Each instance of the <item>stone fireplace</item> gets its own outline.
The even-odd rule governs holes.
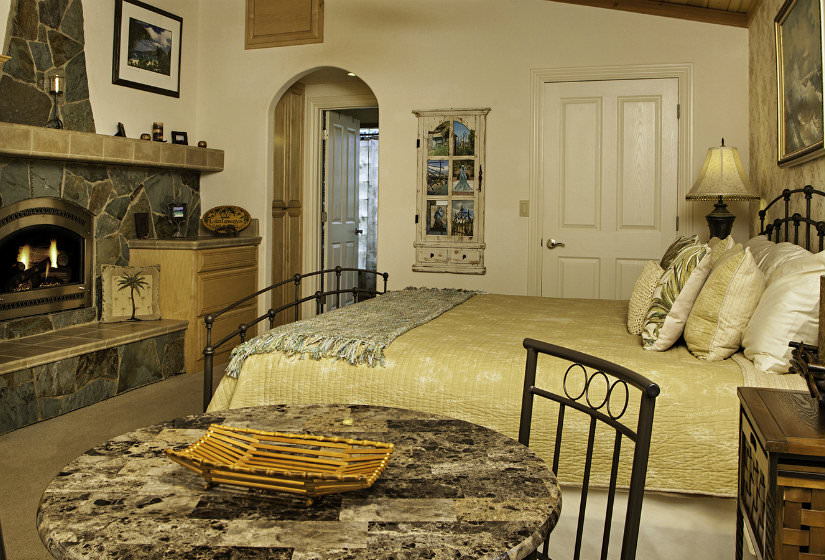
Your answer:
[[[88,210],[73,203],[52,197],[43,197],[24,200],[0,209],[0,310],[0,319],[6,319],[53,312],[90,306],[92,289],[93,217]]]
[[[223,151],[0,122],[0,434],[62,414],[185,371],[183,355],[187,321],[172,319],[100,324],[100,265],[130,265],[129,241],[136,239],[135,213],[146,213],[149,218],[149,237],[157,239],[170,238],[177,228],[167,220],[167,206],[174,201],[188,205],[184,233],[197,236],[200,215],[199,174],[223,170]]]

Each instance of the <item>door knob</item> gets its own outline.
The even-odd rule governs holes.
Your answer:
[[[547,249],[553,249],[557,247],[564,247],[565,243],[551,238],[547,240],[546,245]]]
[[[355,229],[354,232],[356,235],[360,235],[363,234],[363,230],[361,229]]]

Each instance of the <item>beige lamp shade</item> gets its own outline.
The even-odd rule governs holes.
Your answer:
[[[715,200],[720,197],[730,200],[740,200],[759,199],[760,195],[754,192],[742,166],[737,149],[725,146],[723,138],[722,146],[708,149],[706,160],[698,178],[685,198],[695,200]]]

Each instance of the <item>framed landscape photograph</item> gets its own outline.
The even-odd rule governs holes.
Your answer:
[[[796,165],[825,155],[825,104],[823,100],[823,45],[825,41],[823,34],[823,0],[787,0],[779,11],[775,19],[775,32],[777,67],[778,121],[778,165],[782,167]]]
[[[113,59],[113,83],[178,98],[180,94],[180,71],[182,18],[160,9],[136,0],[116,0],[115,7]]]

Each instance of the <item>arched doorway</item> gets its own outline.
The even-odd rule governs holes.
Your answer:
[[[328,180],[331,164],[341,164],[340,158],[330,158],[325,136],[330,117],[355,122],[359,160],[349,162],[357,171],[357,194],[355,223],[347,222],[349,230],[358,231],[356,266],[374,268],[377,264],[377,196],[379,123],[377,100],[369,87],[359,78],[350,72],[337,68],[320,68],[301,77],[282,96],[274,110],[272,234],[272,281],[276,282],[294,275],[336,265],[340,254],[330,250],[330,223],[334,216],[328,211]],[[273,307],[294,299],[296,293],[291,285],[272,295]],[[307,281],[301,290],[305,296],[320,288],[320,282]],[[284,313],[276,319],[278,324],[294,320],[294,313]],[[309,305],[302,310],[304,314],[312,313]]]

